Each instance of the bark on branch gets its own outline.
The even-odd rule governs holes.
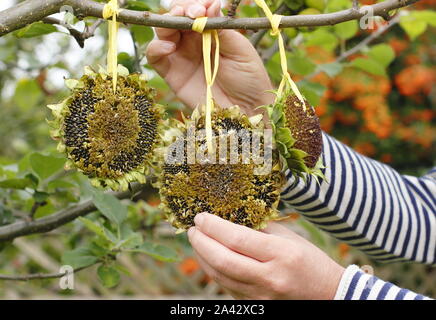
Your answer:
[[[103,4],[89,0],[27,0],[13,7],[0,12],[0,37],[15,30],[22,28],[31,23],[39,21],[48,16],[58,12],[65,5],[71,6],[74,10],[74,14],[79,17],[93,17],[102,18]],[[313,15],[301,15],[287,16],[283,17],[280,26],[281,28],[290,27],[319,26],[332,25],[347,21],[354,20],[361,18],[365,13],[360,11],[355,7],[332,13]],[[193,20],[187,17],[177,17],[155,14],[148,12],[123,9],[119,15],[118,20],[124,23],[178,29],[192,29]],[[267,18],[242,18],[219,17],[208,19],[205,29],[243,29],[247,30],[270,29],[270,23]],[[408,6],[420,0],[387,0],[370,6],[373,10],[374,16],[389,17],[389,11]]]
[[[0,242],[11,240],[18,237],[33,234],[49,232],[67,223],[72,221],[78,217],[83,216],[97,209],[91,200],[89,200],[72,207],[64,209],[58,212],[43,218],[31,221],[21,221],[0,227]],[[113,192],[112,194],[119,199],[126,199],[134,195],[141,190],[143,186],[137,183],[132,183],[130,191],[118,192]]]

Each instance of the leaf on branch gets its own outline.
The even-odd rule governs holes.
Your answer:
[[[318,65],[318,67],[321,71],[325,72],[328,76],[332,78],[334,77],[342,71],[343,67],[343,66],[341,63],[337,62],[334,62],[330,63]]]
[[[367,54],[368,54],[369,57],[378,62],[385,67],[386,67],[393,61],[395,57],[395,53],[391,46],[386,44],[377,44],[379,45],[372,46]]]
[[[385,69],[382,64],[381,64],[377,61],[370,58],[355,58],[351,63],[351,65],[360,69],[367,72],[371,73],[375,75],[386,76],[386,73]]]
[[[323,95],[326,89],[324,86],[318,83],[303,80],[298,83],[298,86],[301,91],[310,104],[315,107],[320,103],[321,96]]]
[[[400,17],[400,23],[399,23],[402,28],[412,40],[414,40],[420,35],[426,31],[427,27],[427,23],[425,20],[421,20],[419,16],[419,14],[417,18],[415,12],[412,13],[408,15]]]
[[[127,216],[127,208],[121,202],[121,201],[112,195],[103,192],[95,189],[91,192],[93,193],[93,201],[98,210],[107,218],[118,226],[120,226]]]
[[[62,169],[65,163],[65,159],[48,155],[44,155],[39,153],[32,153],[29,158],[29,162],[32,169],[38,176],[42,180],[46,179]]]
[[[20,79],[17,84],[14,95],[13,100],[15,104],[23,110],[27,111],[31,109],[37,105],[39,101],[42,97],[42,92],[39,86],[35,80],[31,79]]]
[[[146,242],[142,243],[139,247],[132,249],[131,249],[127,251],[134,252],[143,253],[148,255],[158,260],[166,262],[173,262],[179,260],[178,257],[177,253],[172,249],[168,247],[158,244],[149,242]]]
[[[323,28],[320,28],[316,30],[315,31],[306,33],[304,36],[306,40],[305,43],[306,46],[320,46],[329,51],[330,51],[334,50],[337,46],[339,42],[336,36],[330,32]]]
[[[141,44],[141,45],[146,43],[150,41],[154,38],[154,33],[151,27],[136,25],[134,25],[130,27],[131,32],[132,32],[137,43]]]
[[[79,220],[83,223],[86,228],[93,232],[101,238],[109,242],[114,244],[117,240],[115,236],[108,230],[103,226],[102,225],[91,220],[83,217],[79,217]]]
[[[58,31],[58,29],[54,26],[50,24],[46,24],[42,22],[35,22],[15,32],[15,35],[19,38],[28,38],[35,37],[52,33]]]
[[[352,20],[346,22],[340,23],[333,26],[334,32],[342,39],[346,40],[351,38],[355,36],[358,31],[358,23],[356,20]]]
[[[33,185],[33,182],[30,180],[26,178],[16,178],[14,179],[8,179],[1,181],[0,182],[0,188],[11,189],[24,189]]]
[[[297,53],[293,55],[289,55],[287,60],[288,64],[288,67],[291,73],[294,73],[299,75],[303,75],[303,76],[311,73],[316,69],[316,65],[310,60],[308,58],[301,55]]]
[[[74,268],[80,268],[89,266],[97,262],[99,258],[97,258],[89,247],[81,247],[64,253],[62,257],[62,263],[65,265],[69,265]]]
[[[102,265],[98,267],[97,272],[99,278],[101,282],[104,286],[108,288],[112,288],[116,286],[120,281],[120,275],[118,271],[115,268],[107,266]]]

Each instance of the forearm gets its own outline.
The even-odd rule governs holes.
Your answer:
[[[424,296],[413,292],[409,290],[400,288],[388,282],[386,282],[374,276],[363,272],[356,266],[353,265],[347,268],[344,273],[341,280],[334,299],[337,300],[424,300],[430,300],[430,298]]]
[[[319,184],[313,179],[309,178],[307,182],[289,175],[282,194],[282,199],[302,214],[307,219],[339,239],[359,248],[375,259],[381,261],[412,260],[430,264],[435,264],[436,227],[435,206],[436,180],[429,178],[418,178],[399,175],[396,171],[389,167],[359,154],[324,133],[323,138],[324,145],[323,156],[326,180]]]

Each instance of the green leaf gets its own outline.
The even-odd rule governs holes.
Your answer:
[[[83,217],[79,217],[79,220],[83,223],[86,228],[93,232],[100,237],[112,243],[115,243],[117,239],[112,235],[112,233],[103,226],[89,219]]]
[[[325,72],[328,76],[332,78],[341,72],[343,68],[343,66],[341,63],[337,62],[333,62],[331,63],[330,63],[318,65],[318,67],[321,71]]]
[[[88,266],[93,264],[97,262],[99,260],[98,259],[94,254],[90,248],[86,247],[81,247],[70,251],[65,252],[62,257],[62,263],[65,265],[69,265],[73,267],[74,268],[79,268]]]
[[[11,189],[24,189],[33,185],[31,180],[25,178],[21,179],[19,178],[15,178],[17,179],[9,179],[1,181],[0,182],[0,188]]]
[[[127,208],[121,202],[121,201],[112,195],[104,193],[98,190],[93,189],[93,201],[97,208],[104,216],[117,225],[120,226],[127,216]]]
[[[158,260],[168,262],[178,261],[178,256],[176,252],[172,249],[162,245],[149,242],[144,242],[143,244],[136,248],[128,250],[132,252],[137,252],[146,254]]]
[[[402,16],[400,19],[400,25],[407,34],[412,40],[414,40],[420,35],[425,32],[425,31],[427,27],[427,22],[423,20],[419,20],[415,15],[408,15],[406,16]]]
[[[118,63],[122,65],[128,69],[130,73],[134,72],[135,67],[135,63],[134,58],[129,55],[129,54],[125,52],[122,52],[118,54]]]
[[[131,249],[135,248],[139,246],[143,243],[143,239],[142,234],[135,232],[136,233],[132,233],[121,241],[118,246],[121,248],[126,249]]]
[[[54,181],[50,181],[47,186],[48,190],[52,191],[56,189],[70,189],[75,187],[75,185],[73,183],[62,180],[52,180]]]
[[[299,88],[305,97],[312,106],[316,106],[319,104],[321,96],[323,95],[326,88],[322,85],[321,84],[307,81],[300,81],[299,84]]]
[[[326,12],[334,12],[345,9],[349,9],[351,6],[352,5],[351,0],[328,0],[327,3]]]
[[[43,35],[52,33],[58,31],[56,27],[50,24],[46,24],[41,22],[35,22],[15,32],[15,35],[20,38],[29,38]]]
[[[29,159],[30,165],[32,169],[38,176],[42,180],[43,180],[51,176],[55,173],[62,169],[65,163],[65,159],[52,156],[48,155],[43,155],[39,153],[33,153]]]
[[[295,11],[299,9],[303,6],[304,2],[304,0],[284,0],[284,2],[288,8]]]
[[[154,38],[154,33],[151,27],[138,25],[133,25],[130,29],[133,34],[136,41],[140,44],[144,44],[150,41]]]
[[[31,109],[37,105],[39,101],[42,97],[42,92],[36,81],[29,79],[20,79],[17,84],[13,98],[14,103],[23,110],[27,110]]]
[[[313,63],[307,58],[303,56],[297,55],[290,55],[287,60],[289,70],[291,70],[291,73],[295,73],[301,75],[306,75],[311,73],[315,70],[316,66],[314,63]]]
[[[37,177],[33,174],[31,173],[29,173],[25,175],[25,178],[29,180],[31,184],[31,187],[35,189],[38,185],[39,184],[39,180],[38,177]]]
[[[56,208],[48,200],[48,203],[42,206],[39,206],[36,211],[33,218],[38,219],[42,217],[47,216],[54,213],[56,210]]]
[[[15,220],[12,211],[11,211],[3,206],[4,205],[0,203],[0,226],[9,224],[14,222]]]
[[[105,287],[110,288],[115,287],[120,281],[120,275],[118,271],[114,268],[108,266],[100,265],[97,270],[97,273],[100,280]]]
[[[140,11],[149,11],[150,9],[150,8],[145,2],[141,1],[128,0],[126,5],[126,9]]]
[[[277,52],[267,61],[266,66],[268,73],[272,79],[273,81],[278,82],[281,80],[281,75],[282,73],[280,63],[280,57],[278,52]]]
[[[428,10],[419,10],[414,11],[410,14],[416,19],[414,20],[423,21],[431,25],[432,26],[436,26],[436,11]]]
[[[358,30],[358,22],[355,20],[351,20],[334,25],[333,28],[334,32],[342,39],[346,40],[351,38],[355,36]]]
[[[50,195],[49,193],[39,191],[35,191],[33,195],[35,202],[42,203],[46,201]]]
[[[377,75],[386,76],[386,72],[384,67],[378,62],[372,59],[366,58],[355,58],[351,63],[351,65],[360,69],[367,72]]]
[[[312,32],[308,32],[304,34],[305,40],[306,38],[305,45],[308,46],[320,46],[327,50],[331,51],[335,49],[337,46],[339,42],[336,36],[334,35],[330,32],[323,28],[319,28]]]
[[[367,54],[368,54],[369,57],[378,62],[385,67],[386,67],[393,61],[395,57],[395,53],[391,46],[386,44],[377,44],[379,45],[372,46]]]

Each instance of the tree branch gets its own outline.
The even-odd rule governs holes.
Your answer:
[[[1,226],[0,229],[0,242],[11,240],[18,237],[33,234],[48,232],[76,219],[78,217],[83,216],[97,209],[91,199],[89,200],[72,207],[64,209],[58,212],[43,218],[32,221],[20,221],[9,225]],[[119,199],[125,199],[130,197],[140,191],[144,186],[138,183],[132,183],[130,191],[116,192],[112,192],[110,193]]]
[[[25,275],[1,275],[0,273],[0,280],[11,281],[27,281],[37,279],[51,279],[60,278],[66,275],[67,275],[68,271],[63,273],[48,273],[46,274],[40,273]],[[83,270],[95,265],[96,263],[93,264],[88,266],[78,268],[73,270],[73,274]]]
[[[13,7],[0,12],[0,37],[15,30],[22,28],[31,23],[39,21],[48,16],[58,12],[63,5],[68,5],[72,7],[76,16],[83,17],[89,16],[102,18],[103,4],[89,0],[26,0]],[[191,29],[194,20],[187,17],[178,17],[124,9],[120,13],[118,17],[119,21],[124,23],[178,29]],[[280,26],[281,28],[288,27],[319,26],[332,25],[351,20],[355,20],[360,18],[365,14],[354,8],[344,10],[332,13],[313,15],[301,15],[287,16],[283,17]],[[270,21],[266,18],[242,18],[218,17],[209,19],[204,29],[249,29],[254,30],[270,28]],[[420,0],[387,0],[382,2],[371,5],[375,16],[380,16],[384,17],[388,16],[389,11],[410,5]]]

